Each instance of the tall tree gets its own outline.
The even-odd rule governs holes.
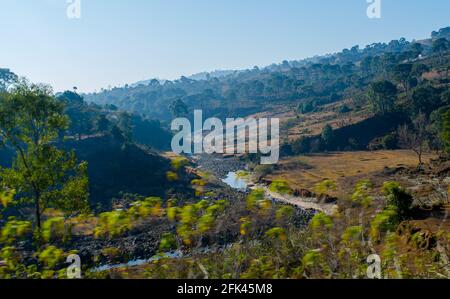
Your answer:
[[[83,163],[79,164],[73,152],[69,153],[57,148],[56,143],[59,134],[68,127],[68,118],[64,113],[63,103],[54,97],[50,88],[46,86],[31,84],[23,80],[15,85],[11,92],[0,95],[0,136],[3,145],[12,147],[16,153],[12,168],[0,169],[1,187],[7,190],[15,190],[20,197],[20,202],[34,204],[37,229],[41,228],[41,216],[45,209],[51,207],[57,208],[67,212],[80,211],[87,209],[88,192],[87,165]]]
[[[18,79],[17,75],[12,72],[8,69],[4,69],[0,68],[0,92],[3,91],[5,91],[10,84],[18,80]]]
[[[409,63],[403,63],[405,64],[400,64],[395,67],[393,71],[394,78],[400,83],[401,83],[405,91],[408,92],[409,90],[409,84],[412,73],[413,65]]]
[[[434,130],[440,140],[440,144],[441,144],[444,151],[448,154],[450,154],[450,106],[446,106],[439,109],[434,112],[432,116],[434,121]]]
[[[428,114],[440,106],[442,102],[441,101],[440,90],[430,85],[424,85],[426,86],[419,87],[413,90],[412,97],[411,96],[413,113],[417,114],[421,112]]]
[[[321,136],[322,140],[326,146],[328,146],[332,143],[334,136],[334,132],[332,126],[329,124],[328,124],[323,128]]]
[[[385,114],[392,111],[394,107],[397,94],[397,88],[394,84],[389,81],[384,80],[382,81],[378,81],[372,83],[369,89],[368,96],[370,102],[374,113]]]
[[[70,91],[66,91],[58,98],[65,103],[65,113],[69,116],[70,120],[70,125],[68,129],[69,133],[74,136],[81,140],[83,135],[89,135],[94,127],[94,114],[91,110],[89,106],[80,95],[75,92]]]
[[[418,57],[422,54],[423,50],[423,46],[419,43],[413,43],[411,46],[411,51],[413,54],[413,58],[417,58]]]
[[[437,38],[433,43],[433,47],[432,45],[433,51],[433,52],[439,55],[441,61],[442,61],[442,57],[445,51],[449,50],[450,46],[449,47],[449,42],[447,39],[443,38]]]
[[[443,141],[445,151],[450,154],[450,108],[446,109],[448,110],[443,111],[442,116],[442,125],[441,134],[440,132],[442,143]]]

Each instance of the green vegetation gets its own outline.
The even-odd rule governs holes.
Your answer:
[[[49,88],[45,86],[31,84],[22,80],[10,93],[2,95],[0,99],[0,135],[4,144],[7,144],[15,149],[17,155],[13,163],[13,168],[0,169],[1,185],[2,190],[14,190],[18,193],[22,194],[20,203],[33,203],[35,211],[35,223],[39,230],[41,226],[41,216],[45,209],[51,207],[58,208],[67,212],[82,211],[87,208],[88,195],[87,190],[88,180],[86,175],[87,167],[85,163],[78,164],[74,153],[67,153],[57,148],[54,144],[62,130],[67,129],[68,119],[63,113],[63,104],[53,97]]]
[[[372,83],[369,90],[368,97],[371,103],[373,112],[376,113],[385,114],[392,111],[395,106],[395,102],[397,94],[397,89],[395,85],[389,81],[383,80],[385,81],[379,81]]]
[[[67,278],[66,258],[73,253],[83,255],[83,276],[87,278],[201,278],[244,279],[367,278],[367,256],[377,253],[382,260],[383,278],[448,278],[448,254],[450,247],[448,224],[439,217],[448,214],[448,157],[441,152],[450,153],[449,28],[432,33],[432,39],[410,43],[404,39],[370,45],[362,50],[357,46],[332,55],[301,61],[288,61],[262,69],[226,73],[219,78],[208,76],[201,80],[183,77],[179,80],[163,82],[152,80],[145,84],[110,89],[83,97],[74,90],[55,95],[48,86],[31,84],[6,69],[0,69],[0,264],[0,278]],[[256,188],[247,193],[225,189],[217,184],[214,177],[196,169],[195,158],[177,157],[167,158],[157,150],[167,150],[171,136],[166,126],[171,117],[190,117],[193,109],[203,109],[205,117],[245,116],[258,112],[288,113],[282,129],[290,134],[284,138],[283,155],[311,154],[330,151],[378,149],[404,148],[416,152],[421,168],[411,169],[399,163],[396,169],[383,169],[375,173],[366,169],[355,169],[353,176],[338,168],[315,175],[303,160],[333,155],[335,163],[341,156],[335,153],[292,158],[293,163],[281,163],[276,166],[249,165],[258,181],[270,180],[269,190]],[[302,209],[278,202],[270,196],[270,192],[287,195],[296,206],[295,193],[317,198],[315,204],[321,212]],[[304,170],[311,179],[314,193],[299,188],[293,180],[271,179],[286,169]],[[117,267],[104,271],[93,271],[96,266],[158,256],[152,262],[132,268]],[[413,205],[430,187],[439,198],[439,206],[426,207]],[[425,165],[424,153],[433,150],[441,154],[440,160]],[[311,128],[296,128],[303,119],[311,119]],[[240,171],[237,176],[250,178],[250,172]],[[416,178],[419,186],[404,184]],[[359,155],[365,163],[374,157]],[[175,258],[171,254],[175,251],[183,255]],[[327,206],[329,198],[333,199],[333,207]]]
[[[337,186],[335,182],[331,180],[327,179],[326,179],[321,182],[317,183],[314,188],[314,190],[317,194],[322,195],[324,195],[336,190],[337,188]]]
[[[282,194],[290,194],[293,192],[288,183],[286,182],[288,181],[280,180],[274,180],[270,185],[269,189],[271,190],[269,191],[276,192]]]

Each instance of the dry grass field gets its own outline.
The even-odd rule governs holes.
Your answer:
[[[400,150],[401,151],[382,151],[340,152],[294,157],[280,161],[279,169],[267,177],[269,179],[282,179],[287,181],[292,188],[312,190],[315,184],[325,179],[329,179],[338,183],[339,190],[343,191],[347,191],[349,182],[353,182],[359,179],[366,178],[370,179],[374,174],[378,174],[386,168],[407,167],[418,165],[417,157],[413,152]],[[425,155],[425,162],[433,157],[432,155]]]

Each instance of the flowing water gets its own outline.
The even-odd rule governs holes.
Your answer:
[[[222,180],[223,182],[229,186],[234,189],[245,191],[247,189],[248,185],[248,183],[235,172],[229,172],[226,178]]]

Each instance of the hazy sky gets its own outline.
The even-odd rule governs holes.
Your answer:
[[[337,51],[357,44],[362,45],[404,37],[408,39],[429,37],[431,31],[450,25],[450,0],[382,0],[382,19],[369,19],[366,14],[367,5],[366,0],[81,0],[81,19],[69,19],[66,14],[67,5],[66,0],[0,0],[0,67],[5,67],[36,82],[50,83],[57,92],[77,85],[80,91],[91,91],[104,87],[120,85],[150,78],[175,79],[183,75],[218,69],[238,69],[265,66],[275,62],[298,59]]]

